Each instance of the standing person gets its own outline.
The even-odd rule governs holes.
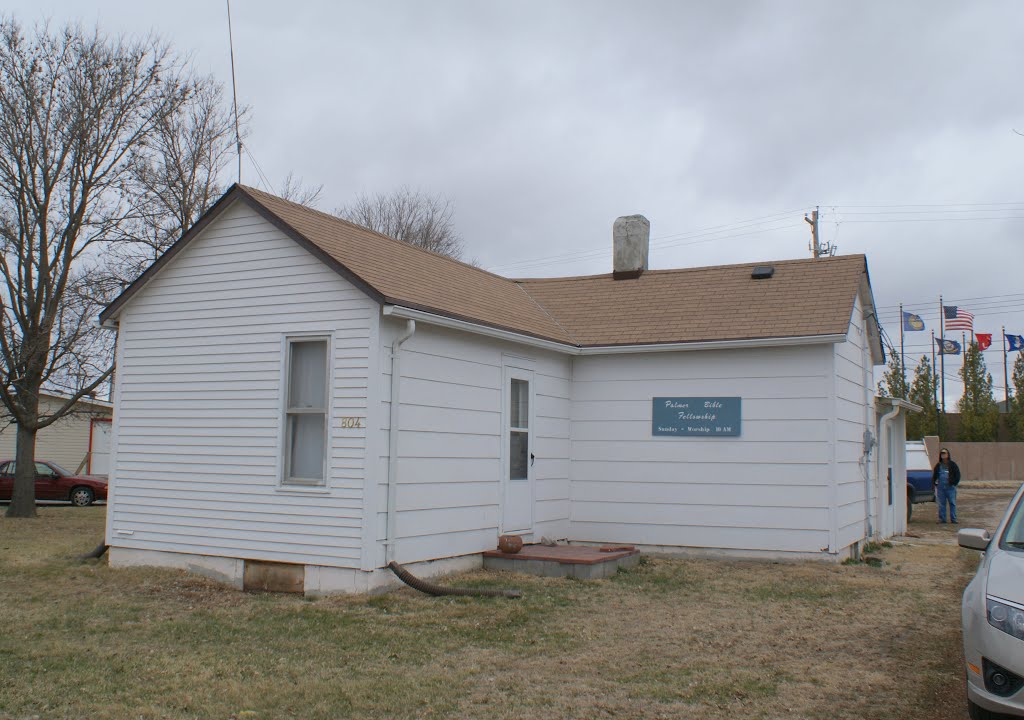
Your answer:
[[[936,491],[936,499],[938,506],[938,523],[946,523],[946,507],[947,501],[949,506],[949,519],[954,524],[958,524],[956,509],[956,490],[961,478],[960,470],[957,464],[953,461],[947,448],[942,448],[940,452],[940,458],[933,471],[933,481]]]

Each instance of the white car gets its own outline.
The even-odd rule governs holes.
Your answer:
[[[984,554],[976,574],[965,590],[962,603],[962,624],[965,656],[967,667],[967,686],[970,717],[976,720],[989,720],[1003,716],[1024,717],[1024,484],[1011,502],[994,535],[983,529],[964,529],[958,533],[958,542],[963,547],[982,550]]]

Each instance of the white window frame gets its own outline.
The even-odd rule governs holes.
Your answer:
[[[332,417],[333,336],[325,333],[296,333],[285,336],[282,340],[282,361],[280,401],[280,450],[278,454],[279,462],[279,485],[282,489],[295,490],[307,489],[325,491],[329,484],[329,465]],[[291,353],[292,345],[305,342],[324,342],[326,346],[325,408],[321,409],[290,409]],[[321,412],[324,417],[324,454],[322,461],[321,479],[301,478],[289,478],[288,471],[290,466],[289,417],[294,414],[312,414]]]

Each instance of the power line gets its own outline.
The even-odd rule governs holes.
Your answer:
[[[770,224],[784,221],[787,216],[803,210],[796,209],[750,219],[703,228],[690,231],[660,236],[653,239],[651,246],[660,248],[696,244],[683,242],[663,242],[670,239],[685,240],[713,236],[709,240],[726,239],[738,236],[734,234],[722,235],[761,224]],[[570,261],[595,258],[608,254],[608,249],[597,249],[581,250],[583,249],[540,258],[530,259],[494,266],[492,270],[528,267],[545,264],[559,264]],[[793,226],[758,229],[765,232],[789,228]]]
[[[506,271],[513,270],[519,271],[529,268],[546,265],[555,265],[600,257],[607,255],[609,251],[605,248],[600,250],[580,251],[571,255],[551,256],[547,258],[523,261],[492,267],[492,271],[502,270]],[[760,228],[737,233],[723,234],[703,233],[714,236],[701,239],[688,239],[684,238],[675,241],[652,243],[652,248],[660,249],[672,247],[681,247],[772,232],[800,227],[799,223],[783,226]],[[698,233],[687,237],[701,237]]]
[[[986,206],[1024,205],[1024,199],[1019,201],[997,202],[979,203],[975,202],[951,203],[914,203],[892,204],[863,204],[831,203],[825,204],[829,207],[877,208],[894,208],[917,207],[953,207]]]
[[[1024,220],[1024,214],[998,214],[1024,212],[1024,201],[954,203],[827,204],[828,216],[833,219],[837,234],[842,223],[886,223],[1015,220]],[[801,227],[799,224],[753,229],[760,225],[770,225],[782,222],[792,215],[810,210],[809,205],[759,217],[661,236],[652,239],[651,247],[663,248],[697,244]],[[579,249],[573,251],[492,266],[491,271],[516,271],[546,265],[556,265],[598,258],[608,254],[608,249]],[[948,217],[955,213],[970,214],[966,217]],[[691,240],[694,242],[662,242],[666,240]],[[919,217],[891,217],[894,215],[914,215]],[[749,232],[736,233],[736,231],[750,228]],[[844,215],[859,216],[848,220]],[[981,217],[972,213],[988,213]],[[872,215],[880,217],[874,218],[862,217]]]
[[[1024,215],[1018,216],[972,217],[958,218],[960,217],[940,218],[895,218],[872,220],[868,219],[852,220],[840,220],[844,223],[894,223],[917,222],[944,222],[967,221],[990,220],[1024,220]]]
[[[957,304],[974,301],[986,301],[1001,298],[1020,298],[1024,299],[1024,293],[1013,293],[1009,294],[985,296],[957,299],[946,299],[946,304]],[[937,306],[936,300],[932,300],[927,302],[902,303],[904,308],[911,307],[931,305],[933,307]],[[892,305],[876,306],[877,310],[888,309],[898,309],[901,304],[894,304]]]

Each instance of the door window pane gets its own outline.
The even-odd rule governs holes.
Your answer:
[[[288,478],[317,481],[322,481],[323,477],[325,427],[323,414],[297,414],[289,416],[289,428],[288,432],[290,467],[288,469]]]
[[[529,418],[529,381],[513,379],[511,382],[511,391],[510,426],[513,428],[528,428]]]
[[[529,432],[512,431],[510,434],[510,479],[526,479],[528,476]]]
[[[288,408],[293,409],[303,408],[326,409],[327,341],[311,341],[309,342],[292,342],[291,347]]]
[[[37,462],[35,464],[35,471],[37,475],[47,476],[51,476],[55,473],[50,467],[43,463]]]

